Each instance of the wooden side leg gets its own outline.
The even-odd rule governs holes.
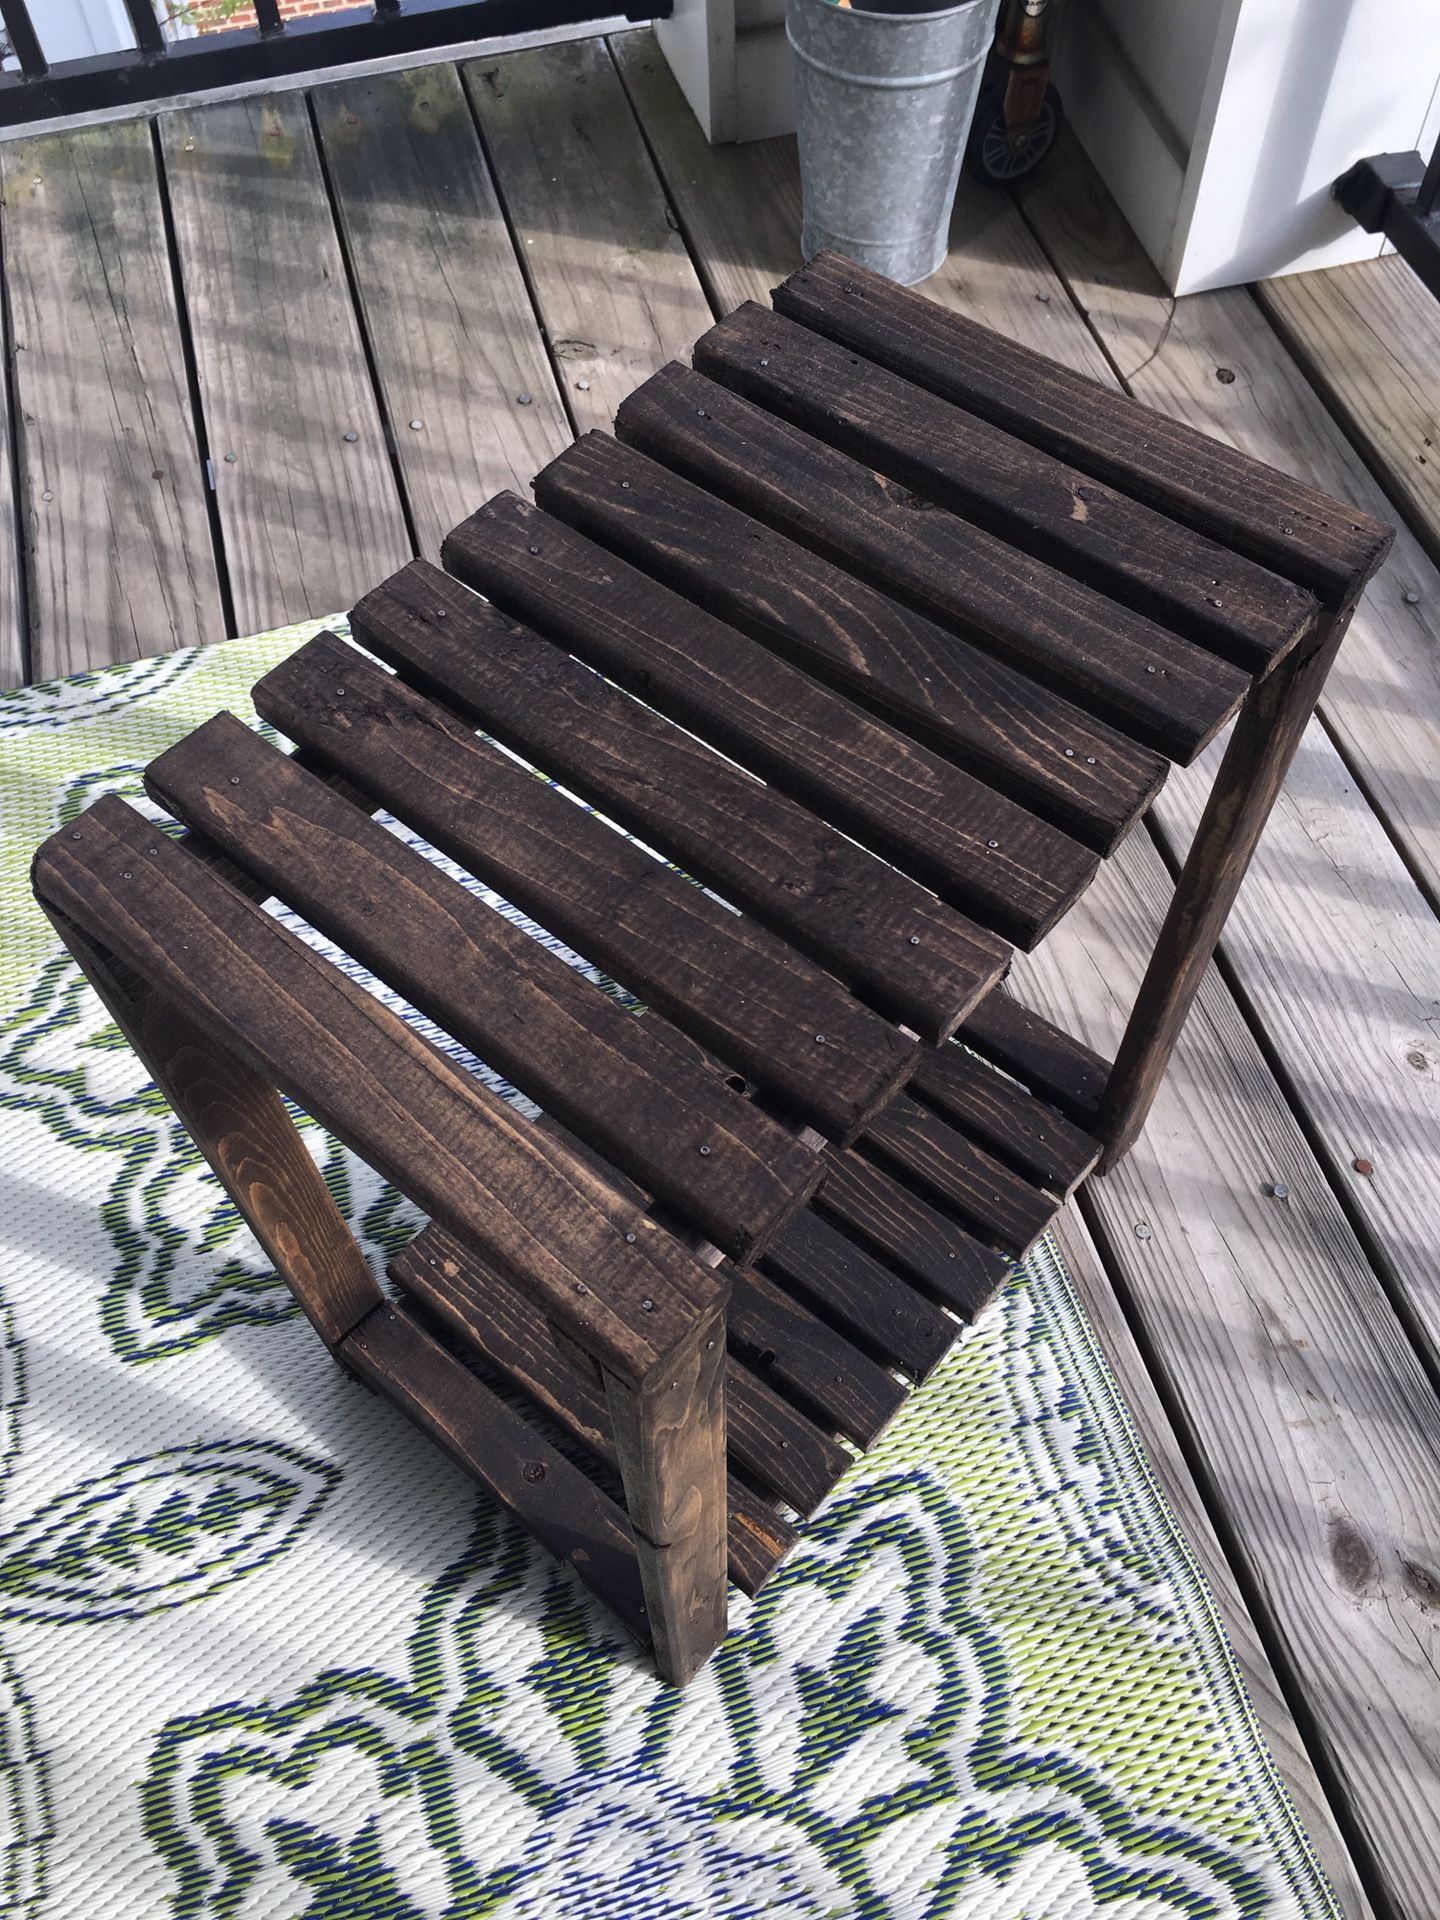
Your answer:
[[[603,1375],[630,1519],[634,1532],[656,1660],[661,1676],[681,1686],[690,1680],[724,1638],[727,1626],[727,1491],[724,1377],[726,1356],[724,1301],[702,1318],[680,1344],[637,1387],[607,1372]]]
[[[1262,832],[1296,752],[1349,623],[1349,608],[1323,622],[1314,644],[1301,656],[1285,661],[1252,692],[1240,714],[1178,882],[1107,1083],[1095,1131],[1105,1145],[1098,1171],[1107,1172],[1128,1150],[1142,1128]]]
[[[64,915],[46,905],[52,924],[221,1182],[327,1346],[333,1350],[385,1298],[276,1090],[195,1026],[181,1009],[158,993]]]

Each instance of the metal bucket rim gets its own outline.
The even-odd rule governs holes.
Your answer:
[[[841,7],[835,4],[835,0],[787,0],[787,5],[823,8],[827,15],[833,15],[839,21],[869,24],[876,22],[893,22],[897,25],[914,25],[920,23],[946,21],[975,8],[988,6],[988,0],[957,0],[957,4],[943,9],[930,9],[914,13],[882,12],[857,6]]]

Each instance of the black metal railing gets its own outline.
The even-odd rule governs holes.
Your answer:
[[[276,80],[306,71],[471,41],[577,24],[623,14],[634,21],[667,17],[672,0],[375,0],[343,11],[284,20],[278,0],[254,0],[255,27],[224,26],[185,38],[167,38],[155,0],[123,0],[135,44],[107,54],[50,62],[44,44],[45,0],[33,8],[29,0],[0,0],[0,24],[19,69],[0,73],[0,128],[195,93],[245,82]]]
[[[1334,197],[1349,215],[1368,232],[1383,233],[1435,297],[1440,300],[1440,138],[1426,165],[1418,151],[1375,156],[1358,162],[1334,184]]]

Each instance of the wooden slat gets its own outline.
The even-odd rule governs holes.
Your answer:
[[[959,1044],[924,1052],[910,1089],[1024,1176],[1064,1199],[1093,1167],[1100,1155],[1100,1142]]]
[[[960,911],[1028,949],[1042,936],[1092,879],[1098,857],[995,791],[654,580],[512,494],[499,496],[455,530],[444,543],[445,564],[461,579],[771,784],[789,793],[937,892]]]
[[[980,1241],[858,1152],[828,1149],[826,1179],[815,1204],[819,1213],[840,1222],[848,1234],[864,1242],[912,1283],[968,1321],[983,1311],[1013,1269],[1010,1258]]]
[[[1334,607],[1344,603],[1384,552],[1386,529],[1364,513],[1338,510],[1335,500],[1277,470],[1264,468],[1173,418],[1154,413],[910,291],[899,288],[833,254],[810,262],[774,292],[775,307],[952,401],[1277,571]]]
[[[389,1276],[400,1288],[515,1385],[593,1457],[615,1472],[619,1466],[612,1422],[604,1393],[593,1371],[577,1367],[524,1295],[452,1238],[432,1226],[389,1264]],[[753,1593],[795,1543],[795,1531],[733,1476],[728,1484],[729,1516],[727,1535],[730,1576],[746,1593]],[[751,1378],[732,1362],[733,1373]]]
[[[722,1285],[668,1235],[326,960],[117,798],[109,795],[42,846],[33,871],[39,897],[85,929],[259,1074],[267,1076],[393,1184],[527,1285],[539,1305],[610,1369],[642,1379],[713,1305]]]
[[[1184,762],[1192,758],[1233,713],[1249,683],[1244,674],[1167,631],[944,511],[930,510],[910,492],[689,369],[673,366],[656,375],[624,403],[615,422],[621,438],[808,544],[1002,656],[1141,742]]]
[[[819,1181],[817,1158],[779,1125],[731,1090],[692,1045],[657,1017],[640,1021],[589,979],[227,713],[195,730],[149,766],[145,782],[153,798],[254,875],[313,924],[728,1253],[754,1259]]]
[[[539,505],[830,684],[839,686],[910,733],[981,776],[991,786],[1101,854],[1108,853],[1154,798],[1168,770],[1165,760],[837,566],[608,435],[590,433],[537,474],[533,488]]]
[[[535,470],[569,441],[569,424],[458,74],[450,65],[433,64],[403,72],[346,78],[311,94],[321,146],[416,536],[422,552],[435,558],[442,536],[478,501],[507,486],[524,487]]]
[[[732,1356],[727,1377],[727,1427],[731,1462],[752,1481],[804,1515],[811,1513],[853,1462],[853,1456],[839,1441]]]
[[[960,1332],[959,1324],[812,1210],[797,1215],[772,1242],[762,1264],[765,1272],[776,1278],[868,1351],[921,1381],[931,1373]]]
[[[1320,610],[1311,594],[1053,456],[776,313],[749,302],[696,342],[693,358],[697,369],[893,479],[1168,627],[1253,674],[1268,672],[1313,626]]]
[[[158,122],[207,429],[228,576],[239,632],[257,631],[341,608],[379,572],[402,563],[411,549],[317,154],[304,93],[284,93],[163,114]]]
[[[906,1389],[888,1372],[795,1299],[753,1270],[733,1271],[727,1328],[731,1350],[745,1358],[764,1378],[853,1442],[867,1449],[906,1398]]]
[[[996,991],[979,1004],[962,1025],[961,1036],[965,1043],[1016,1079],[1082,1128],[1094,1122],[1109,1074],[1109,1064],[1085,1044],[1022,1005],[1006,991]]]
[[[332,767],[343,767],[374,799],[652,1004],[684,1030],[834,1137],[850,1139],[910,1071],[915,1045],[846,993],[839,983],[748,918],[735,913],[473,734],[463,724],[328,634],[317,638],[270,672],[253,691],[257,711]],[[814,1031],[826,1032],[826,1045],[816,1049]]]
[[[351,624],[362,643],[569,785],[843,978],[884,1010],[929,1037],[947,1034],[1003,970],[1008,952],[1000,942],[788,800],[730,766],[690,737],[423,562],[402,571],[356,604]]]
[[[622,1509],[398,1307],[376,1312],[345,1343],[341,1357],[359,1379],[389,1400],[533,1534],[544,1548],[567,1564],[614,1611],[629,1633],[645,1645],[650,1639],[633,1532]]]
[[[929,1109],[902,1094],[871,1125],[864,1138],[865,1150],[882,1158],[943,1205],[956,1210],[981,1234],[1009,1254],[1023,1255],[1049,1224],[1058,1203],[1007,1167]]]
[[[615,1465],[609,1414],[594,1374],[575,1367],[529,1301],[453,1236],[431,1223],[389,1264],[390,1279],[462,1332],[496,1366],[516,1382],[598,1458]],[[726,1369],[727,1421],[731,1461],[755,1483],[803,1513],[811,1512],[850,1464],[852,1455],[732,1356]],[[731,1575],[744,1590],[763,1550],[756,1531],[759,1498],[731,1476]],[[794,1541],[792,1531],[772,1512],[764,1516],[778,1547],[764,1568],[766,1575]]]
[[[176,299],[149,123],[133,121],[4,144],[0,149],[6,224],[6,279],[13,316],[21,459],[21,527],[27,557],[31,676],[42,679],[223,637],[223,610],[205,500],[205,480],[187,388]],[[7,460],[0,463],[0,663],[10,681],[20,678],[20,615]]]
[[[468,63],[463,71],[569,406],[579,429],[606,428],[623,394],[667,359],[684,352],[710,319],[710,312],[603,40],[579,39]]]

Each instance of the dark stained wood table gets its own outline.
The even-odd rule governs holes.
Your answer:
[[[171,835],[109,797],[44,843],[34,866],[39,898],[340,1363],[402,1408],[605,1599],[675,1681],[688,1680],[725,1634],[727,1577],[753,1593],[795,1543],[797,1527],[929,1373],[1080,1181],[1127,1150],[1145,1115],[1359,593],[1390,544],[1386,527],[831,255],[775,290],[775,312],[745,305],[621,404],[614,436],[591,432],[539,473],[534,506],[503,492],[448,536],[443,567],[408,564],[354,607],[354,647],[323,634],[259,682],[255,708],[297,746],[289,755],[222,713],[152,763],[146,787],[185,830]],[[1012,952],[1042,941],[1154,799],[1171,763],[1189,764],[1232,719],[1235,730],[1113,1064],[1014,1001],[1002,985]],[[425,1208],[432,1222],[392,1264],[388,1292],[366,1266],[284,1112],[283,1091]],[[533,1126],[272,917],[268,898],[290,906],[546,1110]],[[383,826],[382,809],[506,897],[647,1004],[641,1019]],[[618,1500],[491,1390],[483,1374],[502,1376],[622,1483]]]

